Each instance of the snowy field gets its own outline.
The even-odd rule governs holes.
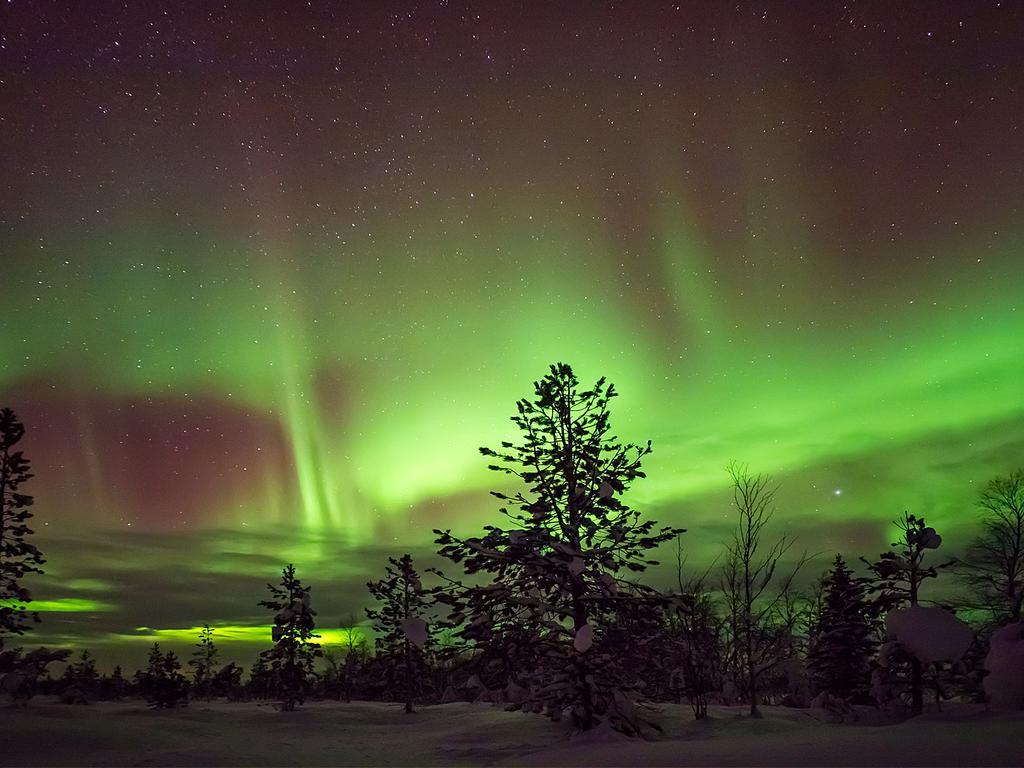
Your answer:
[[[979,707],[959,706],[898,724],[828,724],[809,711],[768,707],[760,722],[743,717],[740,709],[712,708],[712,720],[695,723],[686,707],[660,707],[658,718],[667,732],[660,741],[635,741],[607,732],[569,738],[562,727],[543,718],[481,704],[451,704],[426,707],[413,716],[403,715],[400,706],[375,703],[313,703],[290,715],[257,704],[196,704],[181,710],[152,712],[136,702],[68,706],[37,699],[28,710],[0,710],[0,765],[149,765],[153,766],[280,765],[410,766],[414,765],[649,766],[733,765],[854,766],[861,765],[1024,766],[1024,714],[989,714]]]

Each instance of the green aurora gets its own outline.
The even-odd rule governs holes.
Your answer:
[[[4,193],[0,401],[16,410],[29,429],[24,448],[34,463],[38,542],[50,561],[32,585],[44,618],[32,641],[97,648],[107,658],[142,659],[141,641],[187,645],[205,621],[249,654],[268,633],[256,603],[286,561],[309,583],[329,642],[339,642],[368,599],[363,585],[403,550],[429,559],[434,526],[469,531],[495,519],[494,483],[477,449],[511,437],[508,416],[551,361],[569,361],[584,382],[606,375],[622,393],[612,407],[619,436],[655,447],[630,500],[661,522],[686,526],[685,545],[695,568],[715,559],[731,525],[725,465],[735,458],[781,483],[775,531],[796,533],[809,552],[873,555],[887,545],[891,522],[905,509],[926,516],[956,550],[972,532],[976,491],[989,478],[1024,464],[1020,188],[1024,157],[1000,140],[1020,111],[1020,75],[1001,69],[982,91],[942,69],[942,53],[915,47],[891,73],[881,63],[856,70],[843,53],[811,55],[788,71],[770,45],[751,47],[756,66],[736,63],[755,28],[746,20],[735,27],[735,47],[700,64],[701,48],[667,64],[634,61],[622,46],[606,51],[618,74],[593,61],[576,77],[553,64],[559,41],[538,41],[539,74],[510,75],[501,88],[486,73],[463,73],[441,97],[397,76],[408,60],[344,82],[374,103],[316,87],[322,72],[295,75],[289,108],[314,116],[299,129],[264,82],[245,98],[227,92],[237,73],[229,66],[202,89],[182,73],[161,87],[159,126],[118,94],[156,87],[160,74],[141,65],[54,97],[78,132],[47,122],[48,144],[73,175],[36,181],[41,160],[29,131],[47,111],[38,99],[12,120],[6,145],[19,151],[19,181]],[[940,91],[954,106],[940,129],[929,99]],[[36,92],[21,74],[6,82],[7,98]],[[52,86],[66,73],[37,64],[27,70]],[[116,122],[93,115],[97,102],[119,104]],[[658,25],[641,17],[629,29],[656,38]],[[922,67],[931,74],[920,96],[909,86]],[[372,96],[388,80],[387,100]]]

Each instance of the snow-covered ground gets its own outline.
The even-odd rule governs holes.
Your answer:
[[[667,732],[660,741],[635,741],[607,732],[569,738],[562,727],[541,717],[512,712],[490,705],[457,703],[423,708],[415,715],[404,716],[400,706],[375,703],[312,703],[292,714],[253,704],[195,703],[186,709],[153,713],[137,702],[69,706],[37,699],[28,710],[0,710],[0,765],[379,765],[686,766],[695,765],[852,766],[863,765],[1024,766],[1024,713],[995,714],[973,706],[949,706],[947,710],[897,724],[829,724],[815,717],[812,711],[767,707],[763,720],[749,720],[736,708],[712,708],[712,720],[695,723],[686,707],[663,706],[658,717]]]

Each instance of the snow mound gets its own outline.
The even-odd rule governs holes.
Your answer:
[[[897,643],[922,662],[958,661],[969,648],[973,640],[973,633],[970,627],[950,612],[936,607],[911,606],[891,611],[886,616],[886,631],[888,640]]]
[[[989,652],[985,660],[985,667],[989,673],[984,679],[983,686],[990,703],[994,708],[1005,709],[1024,710],[1024,622],[1018,622],[1001,628],[993,633]]]
[[[425,647],[428,637],[428,631],[426,622],[421,617],[410,617],[403,620],[400,626],[402,631],[409,641],[419,648]]]
[[[588,622],[579,627],[575,635],[573,645],[575,650],[579,653],[585,653],[592,647],[594,638],[593,627]]]

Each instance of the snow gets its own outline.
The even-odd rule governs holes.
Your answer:
[[[937,549],[941,546],[942,539],[933,527],[926,527],[923,531],[919,540],[922,547],[926,549]]]
[[[1019,622],[1001,628],[993,633],[989,652],[985,660],[985,667],[989,673],[983,680],[984,690],[993,708],[1024,710],[1024,622]]]
[[[574,637],[573,646],[576,651],[580,653],[585,653],[592,647],[594,638],[593,628],[588,622],[579,627]]]
[[[973,633],[970,627],[950,612],[937,607],[911,606],[890,611],[886,617],[886,634],[889,642],[896,642],[923,662],[958,661],[969,648],[973,640]],[[885,655],[885,646],[881,655]]]
[[[763,707],[764,718],[754,721],[743,715],[743,707],[712,707],[709,721],[694,721],[687,705],[665,705],[651,713],[666,731],[661,740],[634,740],[607,731],[571,737],[566,724],[488,704],[454,703],[420,708],[416,715],[403,715],[402,704],[314,702],[290,714],[252,703],[195,703],[182,710],[150,711],[137,701],[74,707],[36,698],[28,709],[0,711],[0,762],[6,765],[240,765],[453,766],[498,765],[571,766],[649,765],[882,766],[1020,765],[1024,713],[987,713],[978,705],[944,705],[944,710],[897,724],[870,721],[871,710],[858,710],[862,719],[854,724],[832,724],[806,710]]]
[[[428,637],[428,631],[426,622],[421,617],[410,617],[403,620],[400,625],[401,630],[409,641],[419,648],[425,647]]]

